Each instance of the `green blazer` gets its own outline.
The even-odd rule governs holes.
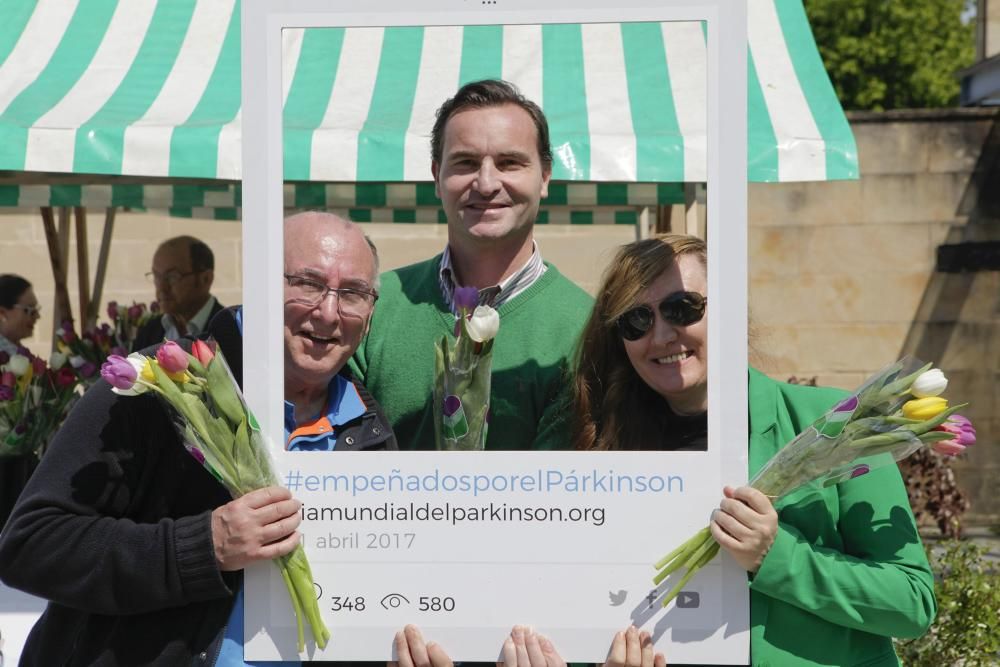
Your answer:
[[[890,638],[920,637],[932,624],[936,611],[932,574],[917,531],[900,473],[895,465],[887,465],[862,476],[825,489],[816,484],[805,487],[776,503],[780,526],[774,543],[751,582],[751,661],[754,666],[782,667],[796,665],[899,666]],[[749,380],[750,435],[749,448],[749,472],[752,477],[771,456],[842,397],[843,391],[779,383],[751,368]]]

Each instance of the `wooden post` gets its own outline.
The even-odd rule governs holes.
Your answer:
[[[685,227],[684,234],[697,236],[699,230],[698,217],[699,215],[697,197],[697,183],[684,183],[685,203]]]
[[[95,325],[98,317],[110,249],[116,212],[116,207],[108,207],[106,211],[104,227],[93,287],[93,292],[86,318],[88,325]]]
[[[89,253],[86,219],[86,207],[74,207],[76,239],[78,286],[79,310],[81,315],[80,328],[81,333],[94,323],[89,321],[90,305]]]
[[[57,230],[52,207],[40,207],[55,285],[52,347],[54,351],[56,338],[55,334],[64,319],[72,319],[72,311],[66,281],[66,268],[62,252],[61,240]]]

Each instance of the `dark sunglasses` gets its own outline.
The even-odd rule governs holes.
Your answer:
[[[705,296],[695,292],[682,291],[671,294],[661,301],[656,307],[664,321],[677,326],[688,326],[701,320],[704,316],[707,300]],[[655,319],[654,309],[650,306],[643,304],[635,307],[627,311],[617,319],[617,325],[623,339],[630,341],[635,341],[641,338],[653,327]]]

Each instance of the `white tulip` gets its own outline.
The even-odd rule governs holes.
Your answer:
[[[75,355],[68,358],[70,364],[74,369],[78,369],[82,367],[86,363],[86,359],[79,355]]]
[[[910,392],[916,398],[936,397],[943,393],[949,382],[941,370],[935,368],[921,374],[916,379],[911,387]]]
[[[497,334],[500,324],[500,319],[496,310],[488,306],[477,306],[473,312],[471,318],[466,321],[466,328],[471,339],[476,342],[483,343],[493,339]]]
[[[136,396],[145,393],[149,391],[149,387],[143,383],[142,375],[148,361],[146,357],[138,353],[132,353],[125,359],[136,370],[137,380],[130,389],[120,389],[116,387],[112,387],[112,392],[124,396]]]
[[[49,361],[49,365],[51,369],[56,370],[64,366],[68,359],[66,354],[56,351],[51,354]]]
[[[30,360],[26,356],[19,354],[14,354],[9,360],[5,368],[19,378],[27,373],[31,365]]]

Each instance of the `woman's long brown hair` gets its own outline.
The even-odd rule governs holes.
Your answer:
[[[621,246],[604,273],[591,315],[583,331],[576,353],[576,372],[573,382],[573,442],[576,449],[588,450],[631,449],[659,449],[662,437],[661,420],[656,416],[665,414],[666,402],[638,376],[628,358],[616,324],[618,317],[637,304],[640,295],[682,255],[692,254],[698,257],[703,266],[707,266],[707,249],[704,241],[694,236],[664,234]]]

